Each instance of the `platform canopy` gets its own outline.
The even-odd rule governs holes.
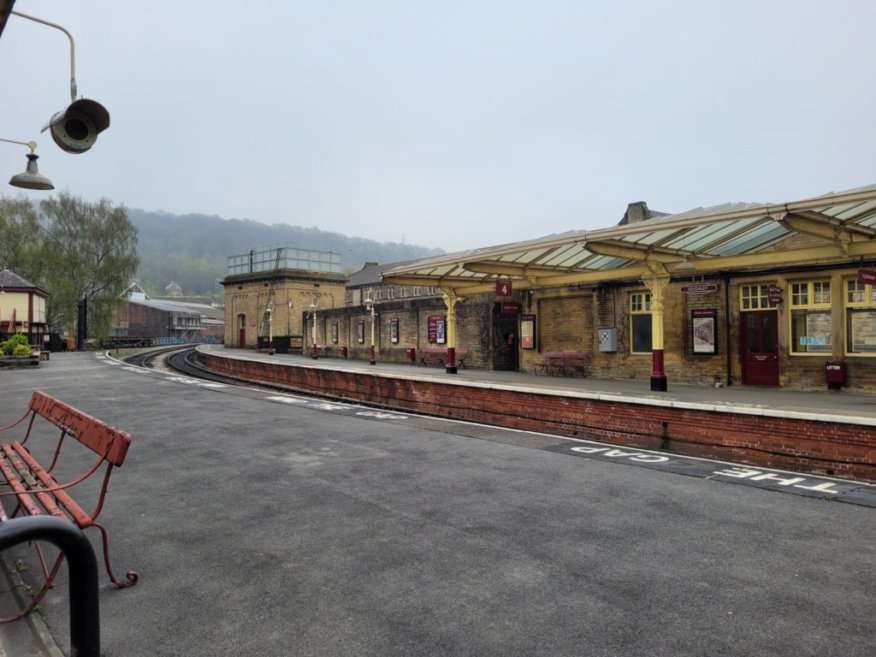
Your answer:
[[[383,281],[388,284],[437,286],[460,295],[494,291],[497,279],[510,279],[516,289],[637,279],[655,273],[702,275],[717,272],[799,264],[833,264],[876,256],[876,184],[800,201],[775,204],[734,203],[649,219],[631,224],[592,231],[570,231],[533,240],[443,255],[398,265],[382,271]]]

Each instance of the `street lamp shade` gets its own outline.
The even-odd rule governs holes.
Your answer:
[[[50,179],[40,174],[37,164],[38,156],[34,153],[27,153],[28,163],[25,171],[12,177],[9,182],[10,185],[21,188],[35,190],[53,190],[54,186]]]

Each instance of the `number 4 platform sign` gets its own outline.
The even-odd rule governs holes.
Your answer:
[[[496,281],[496,296],[512,296],[513,290],[512,281],[509,279],[500,279]]]

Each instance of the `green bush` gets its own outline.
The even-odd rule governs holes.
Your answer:
[[[20,333],[14,335],[4,342],[0,343],[0,348],[5,355],[11,355],[15,354],[16,347],[22,346],[27,347],[27,353],[30,353],[30,348],[28,344],[28,337]]]
[[[17,356],[27,356],[31,355],[32,351],[31,346],[24,344],[20,344],[13,347],[12,355]]]

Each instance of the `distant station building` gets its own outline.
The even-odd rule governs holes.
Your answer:
[[[19,333],[27,334],[30,345],[42,345],[44,336],[47,335],[47,326],[46,303],[49,296],[48,293],[10,269],[5,269],[0,272],[0,341],[6,340],[12,335]]]
[[[224,320],[221,310],[210,305],[206,297],[184,297],[179,294],[158,298],[148,296],[135,282],[125,292],[117,310],[112,336],[108,342],[115,345],[130,345],[193,342],[220,342],[224,334]]]
[[[300,249],[293,246],[266,246],[229,258],[227,276],[223,281],[225,308],[224,344],[229,347],[276,349],[280,351],[300,351],[313,343],[325,343],[324,326],[319,317],[325,311],[344,306],[346,278],[342,272],[340,253]]]

